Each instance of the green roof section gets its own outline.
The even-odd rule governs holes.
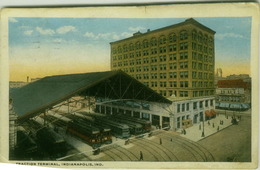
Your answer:
[[[120,70],[114,71],[97,72],[77,74],[60,75],[52,76],[45,77],[13,91],[10,91],[10,97],[13,101],[13,106],[15,111],[18,116],[18,120],[25,120],[29,118],[33,117],[41,113],[45,112],[45,110],[50,109],[54,106],[74,96],[92,96],[105,98],[112,99],[122,99],[137,100],[153,102],[166,103],[171,103],[171,101],[165,98],[140,82]]]

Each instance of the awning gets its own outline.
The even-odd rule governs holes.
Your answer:
[[[229,105],[231,104],[227,103],[221,103],[220,102],[219,107],[225,108],[229,108]]]
[[[239,109],[242,107],[241,104],[230,104],[230,108]]]
[[[216,115],[216,111],[213,109],[211,109],[210,112],[212,116]]]
[[[205,114],[207,117],[211,117],[212,116],[210,111],[208,109],[207,111],[206,109]]]

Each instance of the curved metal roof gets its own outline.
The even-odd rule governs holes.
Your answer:
[[[10,92],[10,96],[13,100],[13,105],[14,109],[18,116],[18,120],[22,121],[35,116],[38,114],[42,113],[56,105],[72,97],[77,95],[82,96],[89,96],[102,97],[110,99],[127,99],[147,101],[153,102],[168,103],[172,103],[170,101],[138,81],[125,73],[121,71],[108,71],[104,72],[97,72],[77,74],[62,75],[50,76],[46,77],[15,90]]]

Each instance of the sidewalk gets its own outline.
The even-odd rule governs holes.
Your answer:
[[[177,130],[180,134],[180,136],[184,137],[196,142],[213,134],[218,132],[218,126],[220,131],[227,127],[232,125],[231,120],[232,120],[231,116],[228,116],[228,120],[224,115],[219,114],[214,118],[208,121],[205,121],[204,124],[204,137],[202,137],[203,126],[203,122],[198,123],[186,129],[186,134],[181,134],[182,129]],[[223,125],[220,125],[220,120],[223,120]],[[201,128],[199,127],[201,124]],[[214,123],[214,128],[213,126]]]

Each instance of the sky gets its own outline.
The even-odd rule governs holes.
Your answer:
[[[105,71],[110,70],[110,42],[116,41],[122,39],[132,36],[136,31],[145,32],[149,29],[153,30],[185,21],[188,18],[126,18],[122,19],[118,18],[21,18],[17,17],[15,18],[9,18],[9,43],[10,81],[26,81],[28,75],[31,78],[43,77],[51,75],[91,72],[100,71]],[[231,74],[250,74],[250,55],[251,17],[229,17],[221,18],[193,18],[202,24],[216,31],[215,38],[215,68],[222,68],[224,77]]]

